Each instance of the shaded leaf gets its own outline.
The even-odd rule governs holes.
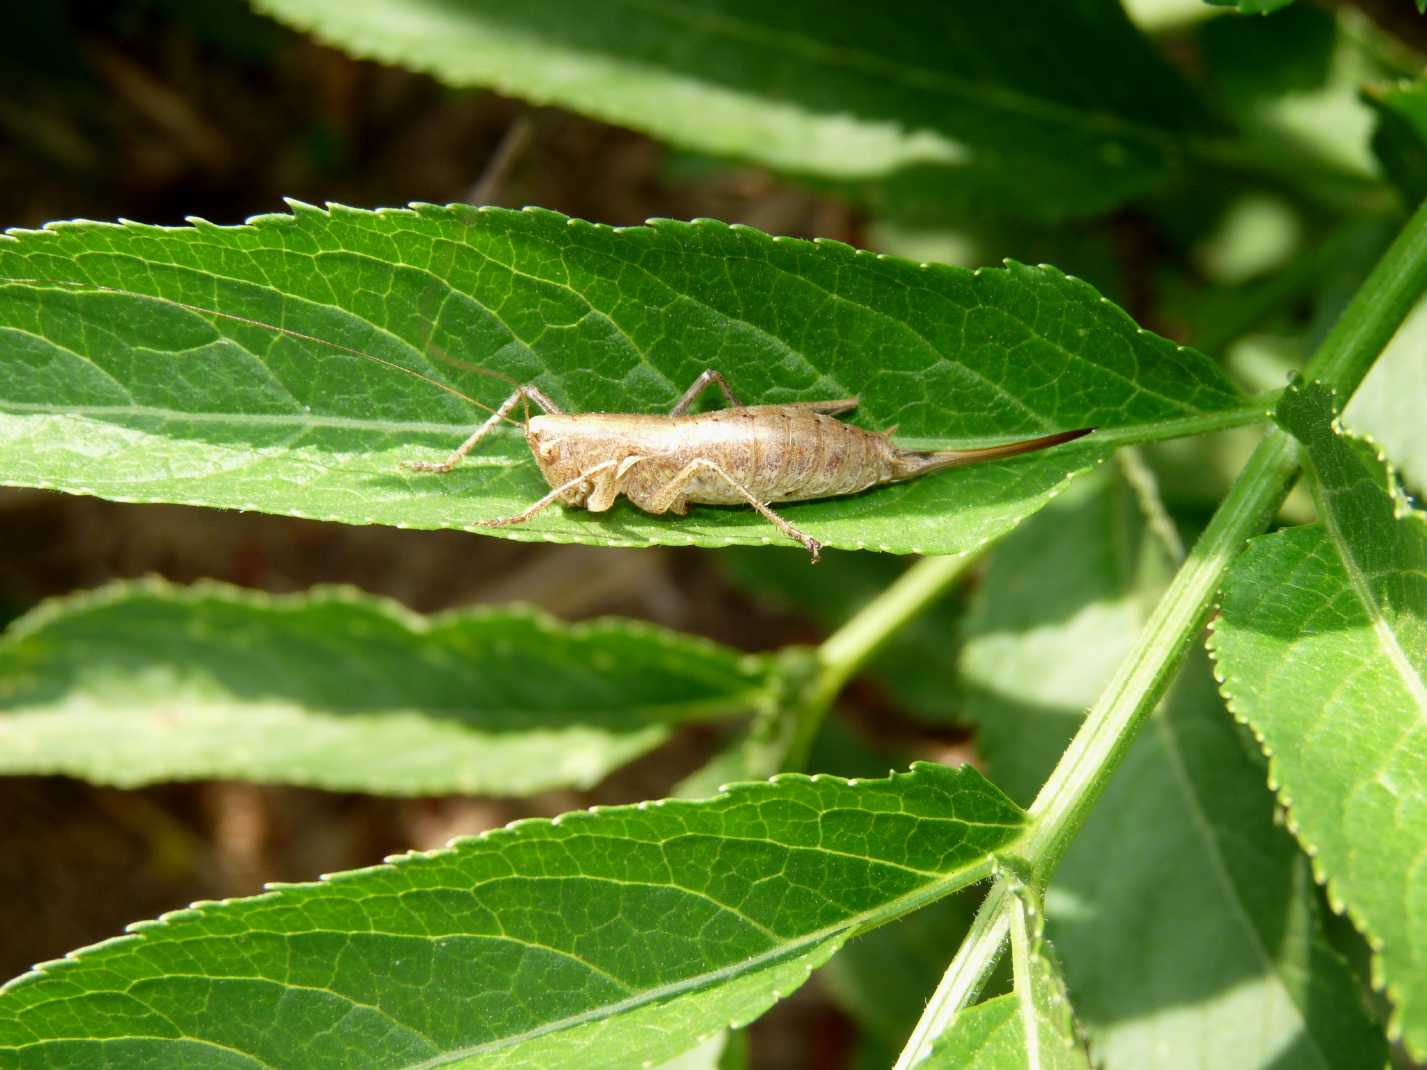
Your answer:
[[[820,975],[820,983],[849,1016],[895,1057],[910,1033],[967,930],[978,901],[974,890],[949,898],[849,942]]]
[[[1421,867],[1427,844],[1427,665],[1427,515],[1410,509],[1400,497],[1390,470],[1370,442],[1341,431],[1330,390],[1315,384],[1289,390],[1280,407],[1279,420],[1302,442],[1321,522],[1254,539],[1229,571],[1211,644],[1231,709],[1253,729],[1271,760],[1272,781],[1333,902],[1346,908],[1375,950],[1375,972],[1396,1007],[1393,1028],[1419,1056],[1427,1052],[1427,876]]]
[[[1118,473],[1109,470],[1078,482],[1034,520],[1012,534],[995,549],[964,624],[964,645],[960,659],[961,713],[978,727],[977,740],[999,786],[1024,806],[1032,800],[1091,703],[1124,657],[1172,571],[1173,563],[1144,522],[1135,495]]]
[[[1403,80],[1389,85],[1367,85],[1363,91],[1364,98],[1376,111],[1377,121],[1372,138],[1372,147],[1385,172],[1399,188],[1408,202],[1415,204],[1427,194],[1427,76],[1413,80]]]
[[[906,563],[880,555],[837,553],[824,554],[816,572],[806,567],[806,555],[800,551],[733,548],[716,558],[727,576],[755,600],[782,610],[803,613],[828,633],[843,625],[905,570]],[[955,718],[953,695],[956,683],[953,649],[961,606],[959,597],[950,592],[897,630],[872,657],[862,674],[878,682],[905,711],[932,722],[945,722]]]
[[[1249,15],[1266,15],[1271,14],[1291,4],[1294,0],[1206,0],[1211,6],[1230,7],[1240,14]]]
[[[1427,349],[1427,302],[1422,302],[1410,313],[1387,346],[1381,353],[1345,408],[1342,420],[1352,429],[1368,435],[1383,448],[1394,470],[1419,498],[1427,497],[1427,420],[1423,419],[1422,399],[1427,398],[1427,362],[1423,356]]]
[[[973,208],[1052,218],[1099,211],[1160,186],[1175,168],[1186,134],[1205,131],[1206,115],[1188,87],[1130,24],[1118,4],[1104,0],[1069,5],[1050,0],[1022,0],[1021,15],[1051,47],[1032,47],[1021,23],[980,5],[910,5],[894,19],[865,4],[801,0],[773,5],[744,0],[694,0],[671,5],[622,0],[592,9],[576,0],[515,4],[486,0],[256,0],[257,7],[350,52],[431,73],[452,85],[487,87],[540,104],[553,104],[654,135],[678,145],[854,188],[885,211],[964,217]]]
[[[182,589],[155,582],[124,583],[46,605],[12,624],[0,642],[0,773],[64,773],[125,788],[160,780],[225,777],[378,793],[526,793],[562,785],[587,785],[663,741],[679,721],[749,713],[767,696],[771,668],[765,660],[633,621],[612,619],[570,626],[529,609],[472,610],[425,617],[346,588],[280,598],[211,583]]]
[[[1272,795],[1263,789],[1263,772],[1216,697],[1205,665],[1191,662],[1162,708],[1148,721],[1054,877],[1047,902],[1050,933],[1062,957],[1076,1013],[1104,1070],[1177,1070],[1187,1062],[1229,1070],[1260,1070],[1282,1055],[1282,1067],[1381,1070],[1383,1039],[1363,1012],[1356,979],[1327,945],[1310,873],[1290,836],[1274,822]],[[1084,481],[998,546],[971,615],[963,667],[971,683],[966,700],[990,774],[1017,799],[1033,796],[1136,637],[1170,575],[1172,561],[1137,513],[1132,496],[1108,471],[1098,486]]]
[[[1223,709],[1204,659],[1191,659],[1166,701],[1146,726],[1059,870],[1052,887],[1050,931],[1063,958],[1077,1013],[1105,1070],[1176,1070],[1185,1063],[1248,1070],[1271,1066],[1326,1070],[1381,1070],[1387,1059],[1382,1030],[1365,1012],[1359,980],[1333,947],[1307,862],[1276,818],[1262,763]]]
[[[313,1070],[414,1066],[615,1068],[670,1058],[731,1023],[744,1024],[797,985],[855,929],[892,919],[989,873],[992,854],[1018,840],[1025,816],[974,770],[919,764],[911,772],[868,783],[796,776],[734,787],[717,799],[601,809],[515,825],[438,851],[259,896],[180,911],[16,980],[0,996],[0,1056],[37,1068],[251,1066]]]
[[[1273,18],[1258,19],[1210,18],[1199,25],[1197,34],[1206,83],[1233,108],[1262,103],[1268,98],[1317,89],[1327,79],[1337,35],[1337,18],[1333,12],[1310,5],[1281,3],[1266,5],[1260,1],[1258,6],[1280,8]]]
[[[969,446],[1094,425],[1098,434],[1044,453],[956,470],[850,497],[786,507],[788,518],[831,546],[956,553],[996,537],[1048,500],[1069,476],[1095,463],[1109,444],[1259,418],[1208,359],[1145,332],[1086,285],[1045,267],[968,271],[860,254],[846,246],[783,240],[706,221],[610,230],[547,212],[432,208],[376,212],[298,207],[294,216],[264,216],[246,226],[174,228],[72,224],[0,240],[0,277],[80,279],[162,298],[23,282],[0,286],[0,479],[132,501],[167,501],[244,508],[313,518],[422,528],[457,527],[519,511],[548,491],[519,436],[503,433],[448,476],[402,471],[402,461],[441,459],[483,414],[429,384],[317,340],[348,347],[456,384],[492,405],[509,393],[509,385],[462,369],[474,364],[539,387],[570,411],[665,412],[702,369],[716,365],[749,403],[862,396],[857,421],[876,430],[896,425],[914,447]],[[751,509],[700,507],[687,518],[647,516],[622,502],[607,514],[551,509],[501,535],[610,545],[763,543],[780,536]],[[242,316],[302,332],[302,339],[198,310]]]

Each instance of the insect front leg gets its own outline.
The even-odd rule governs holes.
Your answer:
[[[528,385],[517,388],[471,436],[456,449],[442,462],[406,462],[401,466],[409,470],[444,473],[450,472],[501,420],[507,420],[514,409],[524,398],[532,401],[546,413],[558,414],[562,411],[538,388]]]
[[[596,465],[555,488],[524,510],[517,514],[475,522],[475,526],[486,527],[496,527],[509,526],[526,522],[545,509],[557,502],[564,494],[582,484],[589,482],[607,470],[614,468],[618,462],[614,459]]]
[[[641,507],[656,515],[668,511],[681,497],[688,484],[702,471],[709,471],[720,477],[758,512],[788,537],[800,543],[808,550],[815,565],[819,560],[821,544],[780,516],[715,462],[703,457],[690,462],[664,486],[655,490]]]
[[[693,402],[712,384],[716,384],[722,392],[729,407],[742,408],[742,404],[736,397],[725,379],[719,372],[713,369],[706,369],[694,381],[670,412],[671,417],[685,415]]]

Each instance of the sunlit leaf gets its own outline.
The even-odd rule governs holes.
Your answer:
[[[656,745],[681,721],[752,713],[769,687],[767,661],[625,619],[569,626],[526,608],[462,611],[427,618],[345,588],[281,598],[210,584],[184,589],[148,582],[117,585],[45,606],[13,624],[0,641],[0,773],[63,773],[127,787],[159,780],[226,777],[379,793],[527,793],[559,785],[586,785]]]
[[[1022,955],[1012,946],[1018,967],[1012,992],[964,1009],[953,1019],[922,1065],[928,1070],[1091,1070],[1091,1064],[1076,1033],[1070,1002],[1060,970],[1041,941],[1038,935]],[[1013,945],[1019,939],[1013,931]]]
[[[1297,1068],[1380,1070],[1385,1052],[1381,1035],[1363,1012],[1356,979],[1327,944],[1308,867],[1288,834],[1276,823],[1263,772],[1214,693],[1212,680],[1203,661],[1191,661],[1163,706],[1147,723],[1051,882],[1049,931],[1064,964],[1075,1011],[1104,1070],[1178,1070],[1187,1061],[1224,1070],[1259,1070],[1281,1056]],[[1033,796],[1136,637],[1170,575],[1171,559],[1140,516],[1133,497],[1118,479],[1082,483],[998,546],[973,608],[962,667],[969,680],[965,711],[974,719],[990,776],[1021,801]]]
[[[1427,1053],[1427,877],[1421,862],[1427,851],[1427,571],[1427,515],[1407,507],[1375,445],[1340,429],[1331,392],[1315,384],[1285,394],[1278,418],[1302,443],[1321,521],[1255,539],[1229,572],[1211,645],[1231,708],[1261,738],[1280,800],[1334,902],[1344,906],[1375,950],[1375,969],[1395,1007],[1393,1027],[1419,1056]]]
[[[0,993],[0,1062],[72,1070],[117,1066],[372,1070],[438,1065],[463,1068],[626,1068],[674,1057],[731,1024],[744,1024],[797,986],[856,929],[894,918],[989,874],[993,854],[1018,840],[1025,816],[975,771],[923,764],[889,779],[861,782],[794,776],[741,786],[705,802],[670,801],[563,815],[555,821],[528,821],[433,852],[258,896],[180,911],[19,978]]]
[[[849,497],[784,507],[785,516],[831,546],[952,553],[982,545],[1043,505],[1071,475],[1096,463],[1109,445],[1259,418],[1208,359],[1143,331],[1085,284],[1045,267],[974,271],[917,264],[700,221],[615,230],[544,213],[450,207],[377,212],[304,209],[234,228],[76,224],[0,239],[0,278],[89,281],[88,287],[0,281],[0,480],[134,501],[169,501],[417,528],[458,527],[520,511],[548,491],[521,437],[508,428],[447,476],[402,470],[402,461],[442,459],[485,414],[427,383],[323,342],[354,349],[460,386],[489,405],[509,395],[510,385],[467,370],[473,364],[539,387],[570,411],[665,412],[705,367],[720,368],[746,403],[862,397],[856,420],[920,447],[967,447],[1093,425],[1098,434],[1045,452],[951,471]],[[651,517],[622,502],[606,514],[550,508],[527,523],[496,530],[509,537],[614,545],[763,543],[783,536],[749,508],[696,507],[689,517]]]

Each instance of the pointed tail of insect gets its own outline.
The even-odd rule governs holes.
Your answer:
[[[966,450],[924,451],[900,449],[896,451],[892,464],[894,479],[904,480],[946,469],[976,464],[1049,448],[1090,434],[1094,428],[1082,428],[992,447]]]

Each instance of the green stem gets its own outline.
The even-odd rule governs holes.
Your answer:
[[[904,625],[954,584],[979,557],[974,552],[961,555],[929,557],[918,561],[821,644],[817,652],[819,672],[799,704],[788,715],[794,719],[784,766],[790,770],[803,767],[812,743],[831,704],[850,678]]]
[[[1270,418],[1278,398],[1277,391],[1254,398],[1235,409],[1177,419],[1168,419],[1149,425],[1097,429],[1094,435],[1084,440],[1097,446],[1109,447],[1137,445],[1226,430],[1264,421]]]
[[[1099,448],[1150,443],[1235,428],[1265,421],[1271,416],[1279,394],[1275,391],[1252,399],[1232,409],[1172,419],[1164,419],[1148,424],[1128,425],[1096,429],[1094,436],[1083,441]],[[996,444],[1005,440],[954,440],[898,436],[896,441],[899,446],[915,449],[971,449]]]
[[[1137,731],[1167,689],[1206,621],[1224,573],[1247,539],[1266,528],[1298,474],[1298,447],[1289,435],[1275,427],[1266,434],[1155,609],[1132,650],[1086,718],[1031,807],[1034,824],[1019,854],[1038,888],[1043,888],[1127,751]],[[1309,363],[1304,377],[1325,382],[1346,397],[1356,389],[1380,352],[1427,287],[1427,201],[1423,202],[1369,275]],[[1007,929],[1004,913],[1009,892],[999,881],[988,897],[898,1061],[896,1070],[904,1070],[920,1060],[959,1008],[975,997],[999,954]]]

